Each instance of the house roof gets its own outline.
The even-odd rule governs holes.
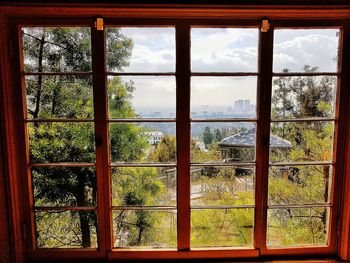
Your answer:
[[[232,135],[228,137],[227,137],[220,141],[219,146],[240,147],[255,147],[256,141],[256,131],[255,129],[251,129],[251,130]],[[270,135],[270,148],[283,149],[290,149],[293,147],[292,146],[291,142],[287,140],[274,135]]]

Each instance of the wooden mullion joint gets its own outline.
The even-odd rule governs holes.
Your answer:
[[[261,32],[268,32],[268,31],[270,28],[270,24],[268,19],[263,19],[261,25]]]
[[[103,31],[104,27],[104,23],[103,18],[96,18],[95,24],[95,28],[99,31]]]

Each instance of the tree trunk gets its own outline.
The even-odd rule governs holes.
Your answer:
[[[80,225],[81,232],[82,238],[82,244],[81,244],[83,248],[91,247],[91,237],[90,222],[89,224],[90,218],[89,211],[79,211]],[[77,205],[80,207],[84,207],[89,206],[89,200],[87,200],[86,195],[85,182],[81,174],[78,173],[77,176],[78,182],[76,196],[77,201]]]
[[[35,109],[33,113],[33,117],[34,119],[38,118],[40,107],[41,96],[42,82],[42,75],[39,75],[38,78],[37,83],[36,102]],[[39,54],[38,57],[38,73],[43,72],[43,65],[42,67],[43,59],[43,55],[45,40],[45,29],[40,40]]]
[[[88,212],[84,211],[79,211],[80,225],[82,236],[82,247],[85,248],[91,247],[91,238],[90,234],[89,217]]]
[[[137,242],[138,245],[141,245],[143,230],[144,230],[143,227],[140,227],[139,230]]]
[[[328,165],[324,165],[326,166],[323,166],[324,180],[325,187],[324,196],[324,202],[327,203],[328,201],[329,184],[329,180],[330,170]],[[322,212],[322,221],[325,226],[326,226],[327,222],[327,212],[325,211],[326,212]]]

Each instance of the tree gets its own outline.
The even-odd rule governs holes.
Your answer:
[[[223,137],[219,129],[215,129],[214,132],[215,136],[214,134],[215,138],[215,139],[218,143],[219,142],[223,139]]]
[[[214,138],[213,134],[211,132],[210,127],[205,127],[203,134],[203,141],[207,149],[211,144],[213,142]]]
[[[158,173],[157,168],[151,167],[153,168],[116,168],[113,174],[114,180],[112,180],[113,198],[114,205],[131,206],[137,206],[152,205],[156,204],[156,200],[164,190],[163,182],[155,179]],[[131,233],[136,229],[137,233],[132,234],[130,238],[128,238],[126,244],[118,244],[116,245],[137,246],[142,245],[145,232],[149,231],[153,228],[155,219],[150,212],[142,210],[136,210],[134,213],[134,219],[127,210],[120,210],[116,217],[117,226],[115,231],[121,236],[125,233]]]
[[[26,72],[78,72],[91,70],[91,60],[90,33],[88,28],[26,28],[23,33],[25,68]],[[28,118],[36,119],[41,118],[93,118],[92,86],[91,77],[54,76],[46,77],[40,74],[36,77],[29,77],[26,81],[26,86],[28,113]],[[95,163],[94,134],[93,124],[87,123],[36,122],[32,125],[28,124],[31,163],[80,162]],[[86,168],[32,168],[33,178],[34,198],[36,205],[64,206],[79,206],[83,207],[96,205],[96,181],[94,169]],[[144,155],[144,150],[147,144],[141,128],[131,124],[111,124],[110,129],[112,161],[127,161],[140,160]],[[92,231],[97,235],[97,221],[95,213],[79,211],[71,211],[71,221],[75,218],[74,214],[78,215],[79,227],[74,223],[71,227],[80,228],[81,235],[69,240],[63,235],[60,240],[53,243],[48,239],[50,235],[45,235],[45,229],[39,229],[37,234],[40,245],[47,246],[77,246],[88,247],[92,245],[91,237]],[[109,115],[115,117],[131,117],[135,115],[130,100],[134,87],[133,83],[123,83],[119,77],[113,77],[108,84]],[[108,49],[108,66],[110,70],[122,70],[128,63],[132,48],[132,40],[120,34],[118,29],[108,29],[107,45]],[[57,216],[44,215],[36,218],[50,222]],[[39,221],[37,226],[44,227],[45,223]],[[73,231],[66,227],[64,231]]]
[[[175,136],[167,135],[166,134],[156,146],[154,150],[149,154],[148,159],[149,160],[153,162],[174,162],[176,159],[176,140]]]
[[[272,117],[278,118],[330,117],[335,113],[333,107],[335,84],[335,78],[327,76],[318,77],[312,76],[302,76],[298,77],[281,77],[274,80],[276,87],[272,99]],[[269,194],[270,202],[277,204],[299,204],[328,202],[328,196],[330,169],[329,165],[309,166],[290,167],[283,170],[275,168],[270,170],[269,185]],[[333,124],[326,122],[289,122],[291,123],[276,124],[272,125],[272,133],[291,141],[293,147],[288,157],[290,161],[330,161],[332,157],[333,131]],[[311,208],[307,209],[288,209],[271,212],[270,231],[271,237],[279,234],[282,244],[324,243],[325,239],[327,220],[327,210],[322,208]],[[307,73],[317,72],[318,68],[305,65],[304,70]],[[270,160],[284,161],[280,155],[270,155]],[[280,234],[280,229],[284,229],[284,233]]]

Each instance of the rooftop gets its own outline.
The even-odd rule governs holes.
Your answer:
[[[255,129],[251,129],[251,130],[232,135],[223,139],[219,142],[219,146],[228,146],[233,147],[231,146],[240,147],[255,147],[256,141],[256,131]],[[270,148],[283,149],[290,149],[293,147],[292,146],[291,142],[287,140],[274,135],[270,135]]]

